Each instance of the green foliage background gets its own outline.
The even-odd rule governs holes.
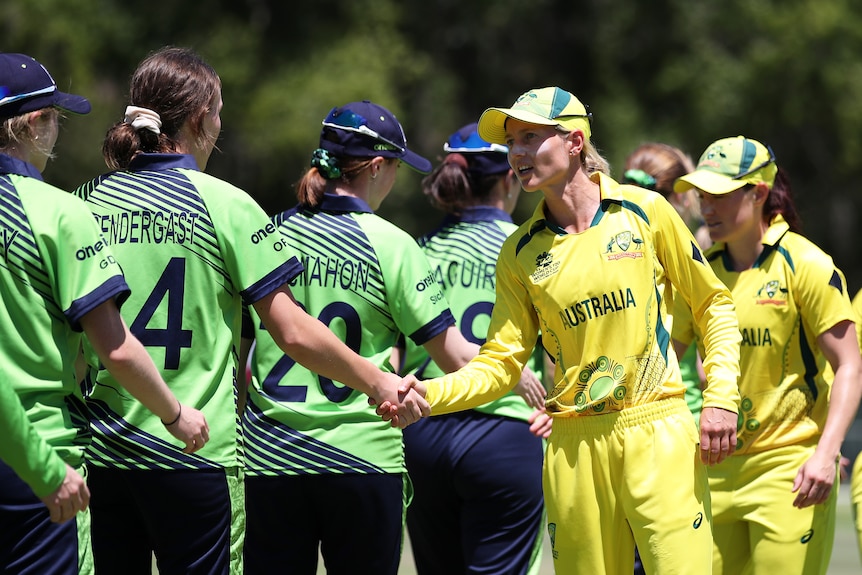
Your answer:
[[[862,4],[851,0],[729,0],[719,3],[696,0],[532,0],[528,2],[509,0],[208,0],[192,2],[162,0],[134,3],[117,0],[5,0],[0,6],[0,50],[31,54],[49,67],[61,88],[88,96],[95,107],[91,116],[68,118],[46,180],[68,189],[104,170],[100,149],[103,133],[123,115],[130,72],[147,53],[166,44],[192,46],[220,72],[224,86],[223,136],[207,170],[248,190],[271,213],[294,204],[293,188],[316,146],[320,121],[333,105],[366,98],[390,108],[404,124],[412,148],[436,161],[448,134],[476,118],[488,106],[508,105],[528,88],[558,84],[579,96],[595,113],[594,138],[617,174],[627,153],[644,140],[659,140],[682,147],[696,158],[712,140],[741,133],[770,144],[791,177],[807,235],[833,255],[848,277],[852,293],[862,285],[862,270],[856,244],[862,175]],[[415,235],[431,229],[440,217],[419,192],[419,175],[402,169],[396,188],[380,212]],[[524,197],[515,217],[518,222],[531,212],[537,197]]]

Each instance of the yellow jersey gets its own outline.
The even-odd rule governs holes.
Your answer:
[[[707,258],[719,278],[731,289],[738,314],[741,339],[740,362],[742,373],[739,383],[741,398],[737,434],[737,454],[754,453],[777,447],[817,440],[826,420],[833,373],[817,343],[818,337],[841,321],[854,319],[844,276],[830,257],[805,237],[790,231],[789,226],[781,216],[776,216],[762,239],[764,249],[751,269],[735,273],[725,262],[726,244],[718,243],[706,251]],[[674,338],[684,342],[692,341],[698,333],[682,306],[676,306]]]
[[[457,372],[425,381],[433,415],[471,408],[500,396],[516,384],[541,332],[541,344],[555,361],[554,384],[545,404],[554,416],[592,416],[675,396],[682,397],[685,389],[670,341],[672,298],[680,298],[697,311],[706,349],[704,364],[708,385],[704,393],[704,407],[719,407],[737,412],[738,347],[740,336],[730,292],[708,266],[693,236],[672,206],[659,194],[630,185],[621,185],[606,175],[597,173],[590,177],[601,186],[601,203],[590,227],[582,233],[569,234],[545,219],[545,201],[540,202],[531,218],[505,241],[498,259],[496,298],[487,338],[478,356]]]

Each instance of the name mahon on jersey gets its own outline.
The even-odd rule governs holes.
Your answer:
[[[331,287],[358,292],[368,292],[370,272],[371,268],[367,262],[360,260],[351,260],[327,257],[323,258],[302,254],[299,259],[305,269],[290,282],[290,287],[303,286]]]

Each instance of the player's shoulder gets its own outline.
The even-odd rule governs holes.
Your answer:
[[[788,231],[782,238],[777,246],[777,250],[795,274],[811,270],[822,270],[831,274],[836,267],[833,258],[824,250],[810,239],[798,233]]]
[[[81,199],[75,195],[43,181],[33,178],[21,178],[15,186],[22,204],[26,207],[33,207],[33,213],[39,214],[58,213],[64,213],[71,210],[80,211],[86,211],[85,206]]]
[[[203,197],[208,197],[212,195],[222,195],[231,198],[250,198],[248,192],[227,181],[202,171],[184,168],[178,168],[177,171],[185,176],[194,185],[198,192]]]
[[[404,249],[406,244],[416,245],[416,241],[409,233],[390,221],[373,213],[358,212],[352,214],[353,216],[365,232],[376,241],[380,241],[387,242],[392,249]]]

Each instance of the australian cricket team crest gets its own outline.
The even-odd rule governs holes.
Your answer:
[[[545,279],[558,272],[561,264],[559,261],[555,261],[552,254],[546,251],[541,253],[536,256],[536,267],[534,271],[530,276],[531,280],[535,283]]]
[[[787,305],[787,299],[788,289],[781,286],[780,280],[771,280],[767,282],[757,291],[755,304],[760,305]]]
[[[616,260],[624,258],[630,258],[634,259],[644,257],[643,250],[643,240],[634,236],[631,231],[624,231],[617,234],[611,238],[607,245],[605,253],[607,260]]]

